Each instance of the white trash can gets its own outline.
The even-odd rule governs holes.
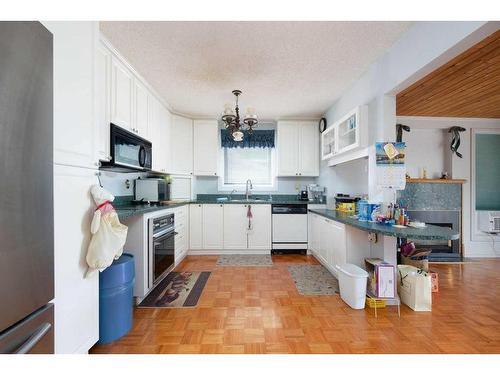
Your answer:
[[[338,271],[340,295],[342,299],[353,309],[363,309],[365,306],[366,293],[368,273],[359,267],[353,264],[345,264],[341,265],[335,265]]]

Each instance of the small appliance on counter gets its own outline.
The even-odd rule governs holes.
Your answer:
[[[320,186],[317,184],[309,184],[307,189],[308,191],[308,199],[311,201],[320,201],[322,202],[324,198],[325,188]]]
[[[306,190],[302,190],[300,191],[299,200],[304,201],[308,201],[309,199],[308,195],[308,191]]]
[[[135,201],[151,202],[155,202],[170,201],[170,184],[165,179],[161,178],[148,178],[142,179],[140,178],[135,180]]]

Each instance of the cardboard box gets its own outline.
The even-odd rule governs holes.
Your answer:
[[[369,274],[367,287],[369,292],[374,296],[380,298],[394,298],[395,296],[396,285],[395,274],[395,270],[394,266],[378,258],[366,258],[365,261],[366,270]]]

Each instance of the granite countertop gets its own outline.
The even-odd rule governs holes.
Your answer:
[[[181,201],[173,203],[160,205],[152,204],[137,205],[131,203],[132,197],[116,197],[114,204],[115,209],[120,219],[125,219],[133,216],[145,214],[161,210],[169,209],[188,204],[275,204],[326,204],[325,202],[315,201],[299,201],[296,195],[254,195],[252,200],[246,201],[244,195],[233,195],[230,201],[225,195],[199,194],[196,200],[186,201]],[[220,198],[226,198],[221,200]]]
[[[371,222],[367,222],[359,221],[350,214],[327,209],[310,209],[309,211],[332,220],[346,224],[368,232],[377,233],[389,236],[404,238],[426,240],[454,240],[459,238],[459,233],[451,229],[432,225],[428,225],[424,228],[410,228],[412,227],[399,228],[388,225]]]

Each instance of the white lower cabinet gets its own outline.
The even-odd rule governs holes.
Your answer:
[[[249,229],[249,220],[247,216],[249,204],[191,204],[189,210],[189,249],[195,252],[198,250],[204,253],[221,253],[225,251],[227,253],[233,250],[244,252],[246,250],[271,250],[271,206],[268,204],[251,205],[252,216],[251,225]]]
[[[175,237],[175,252],[174,257],[176,266],[180,264],[187,254],[188,249],[189,245],[189,205],[185,205],[174,209],[175,229],[177,233]]]
[[[345,264],[347,260],[346,229],[344,224],[334,221],[313,213],[309,213],[309,249],[319,261],[328,268],[333,274],[337,275],[336,265]]]
[[[224,216],[223,204],[204,204],[202,212],[202,226],[203,249],[215,249],[219,250],[223,248],[223,238]]]
[[[54,189],[55,255],[55,350],[56,354],[71,353],[86,353],[97,341],[99,337],[98,318],[99,313],[98,286],[99,276],[97,272],[85,278],[87,268],[86,259],[87,249],[90,239],[90,223],[95,207],[89,192],[91,186],[97,182],[95,170],[55,165],[54,170]]]
[[[222,204],[190,204],[190,236],[190,250],[221,250],[223,247],[224,213]]]
[[[189,207],[189,249],[194,250],[199,250],[203,248],[203,209],[202,204],[190,204]]]
[[[259,204],[251,206],[252,214],[252,227],[248,234],[248,248],[258,250],[271,250],[271,231],[272,227],[271,218],[271,205],[267,204]]]
[[[224,249],[247,249],[248,245],[248,220],[247,215],[248,205],[238,204],[226,204],[224,207]]]
[[[255,205],[241,204],[228,204],[224,206],[224,249],[243,250],[247,249],[252,250],[271,250],[271,206],[262,204]],[[249,221],[248,214],[250,208],[252,217]]]

